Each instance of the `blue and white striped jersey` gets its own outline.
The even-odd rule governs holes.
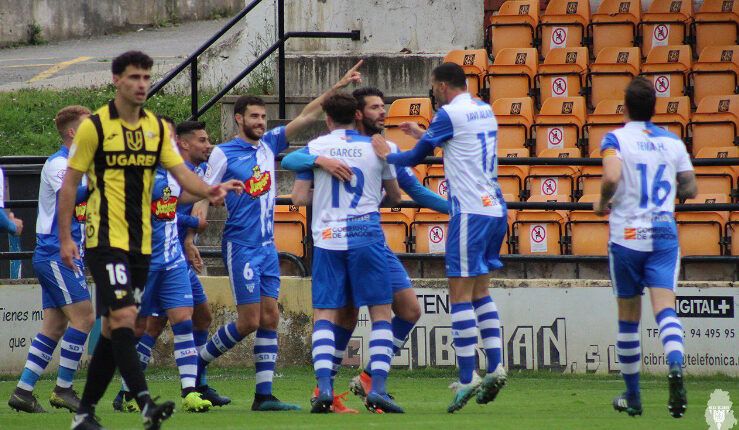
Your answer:
[[[47,159],[41,171],[38,198],[38,213],[36,223],[36,247],[34,253],[34,260],[43,260],[50,259],[59,260],[59,243],[57,212],[59,194],[67,168],[67,162],[69,154],[69,149],[63,146]],[[82,256],[86,214],[87,178],[83,175],[77,194],[75,212],[72,220],[71,229],[72,238],[79,248]],[[0,202],[2,197],[0,190]]]
[[[223,235],[223,241],[231,241],[246,246],[264,246],[274,243],[274,209],[277,186],[275,171],[275,156],[288,147],[285,126],[266,131],[258,145],[254,146],[238,137],[215,147],[210,155],[204,180],[211,185],[233,179],[244,182],[245,188],[243,194],[227,193],[225,204],[228,214]]]
[[[676,192],[676,175],[681,172],[692,171],[693,167],[684,144],[677,136],[649,122],[637,122],[633,121],[605,136],[601,145],[601,152],[604,157],[617,156],[622,162],[622,173],[620,182],[612,201],[612,208],[609,220],[611,242],[638,251],[649,251],[665,249],[678,246],[677,230],[674,218],[674,204]]]
[[[167,170],[160,166],[156,172],[151,201],[152,253],[151,257],[150,270],[163,270],[173,268],[185,261],[178,234],[177,217],[177,204],[182,188]]]
[[[369,137],[360,134],[354,130],[337,129],[308,143],[308,152],[312,155],[325,156],[344,161],[354,172],[351,182],[341,182],[322,169],[317,168],[310,172],[302,172],[297,175],[299,179],[314,179],[312,232],[315,246],[326,249],[337,250],[344,250],[362,247],[385,239],[380,223],[379,207],[383,197],[382,185],[384,180],[396,179],[395,169],[376,156]]]

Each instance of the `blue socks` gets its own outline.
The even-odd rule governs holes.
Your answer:
[[[182,389],[195,388],[198,362],[198,354],[193,337],[192,326],[193,328],[192,320],[186,320],[171,326],[174,336],[174,357],[178,368]]]
[[[333,359],[333,365],[331,375],[332,380],[335,378],[340,368],[349,342],[351,338],[352,332],[338,325],[333,325],[335,344],[335,351]]]
[[[40,333],[38,333],[33,340],[29,350],[26,363],[17,387],[29,391],[33,391],[34,387],[40,376],[44,371],[52,357],[54,351],[57,345],[57,342]]]
[[[209,332],[206,330],[193,330],[193,335],[196,348],[199,355],[208,341]],[[196,385],[199,386],[207,385],[207,372],[205,367],[203,367]]]
[[[333,362],[336,348],[335,347],[334,325],[329,320],[319,320],[314,323],[312,338],[312,355],[315,374],[320,392],[329,392],[333,393],[331,376],[333,367]]]
[[[278,348],[277,332],[263,329],[258,329],[253,350],[255,359],[256,381],[256,394],[263,395],[268,395],[272,394],[272,385]]]
[[[87,334],[72,327],[68,327],[62,339],[60,355],[60,363],[56,385],[62,388],[68,388],[72,386],[72,383],[84,350],[84,345],[87,338]]]
[[[372,382],[372,391],[382,395],[386,395],[386,382],[390,368],[390,365],[393,352],[393,339],[392,324],[387,321],[377,321],[372,323],[372,329],[370,337],[369,348]]]
[[[453,340],[459,368],[459,379],[461,384],[469,384],[472,380],[473,374],[476,364],[476,356],[475,347],[477,343],[477,322],[472,303],[466,302],[461,303],[453,303],[451,306],[452,330]]]
[[[622,376],[625,382],[627,390],[626,391],[627,397],[631,400],[636,400],[640,399],[639,377],[641,358],[639,323],[619,320],[618,325],[618,333],[616,347],[616,351]]]
[[[395,316],[391,319],[393,338],[393,355],[397,354],[404,343],[415,324]]]
[[[494,372],[498,365],[502,363],[502,352],[501,327],[497,308],[491,296],[487,296],[474,301],[472,304],[474,308],[483,345],[487,358],[487,373]]]
[[[682,366],[684,359],[683,328],[675,310],[671,308],[665,308],[657,314],[656,321],[659,327],[659,333],[660,339],[663,345],[665,355],[668,365],[678,365]]]

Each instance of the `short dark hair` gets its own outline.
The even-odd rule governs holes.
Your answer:
[[[432,72],[433,79],[439,82],[444,82],[453,87],[462,89],[466,87],[466,76],[462,67],[455,63],[447,62],[436,67]]]
[[[382,91],[375,87],[362,87],[357,89],[352,92],[352,96],[357,100],[358,105],[358,109],[363,110],[366,105],[365,98],[369,96],[377,96],[384,100],[384,95]]]
[[[643,77],[635,77],[629,84],[625,91],[625,104],[628,111],[628,115],[631,120],[638,121],[649,121],[655,113],[656,95],[652,82]]]
[[[187,120],[189,121],[184,121],[178,124],[175,129],[176,135],[180,136],[186,134],[199,130],[205,130],[206,126],[204,122],[198,121],[193,121]]]
[[[146,54],[140,51],[127,51],[113,59],[112,64],[112,73],[116,75],[121,75],[130,64],[146,70],[150,70],[153,66],[153,59]]]
[[[158,115],[158,116],[162,121],[171,125],[172,125],[173,129],[176,125],[176,121],[175,123],[174,119],[169,116],[165,115]]]
[[[244,95],[239,97],[236,101],[234,105],[234,115],[238,114],[243,115],[245,112],[248,106],[252,105],[259,106],[264,106],[266,105],[263,99],[259,97],[250,95]]]
[[[337,124],[343,125],[354,124],[356,112],[358,108],[358,103],[356,99],[347,93],[340,92],[330,96],[322,103],[322,107],[327,116],[333,120]]]

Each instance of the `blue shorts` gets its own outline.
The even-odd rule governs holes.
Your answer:
[[[278,299],[280,286],[280,269],[277,251],[273,244],[265,246],[251,247],[228,241],[223,243],[224,262],[228,272],[236,305],[259,303],[262,296]]]
[[[192,289],[193,302],[193,306],[197,306],[206,302],[207,302],[207,296],[205,295],[203,287],[195,271],[191,265],[188,265],[188,275],[190,280],[190,284]]]
[[[450,220],[447,235],[445,262],[447,277],[474,277],[487,274],[491,271],[504,267],[499,254],[507,229],[507,216],[498,217],[461,213],[453,216]]]
[[[385,244],[385,250],[387,257],[387,262],[390,279],[390,283],[393,293],[394,294],[400,291],[411,287],[411,281],[402,263],[392,250]]]
[[[385,243],[381,241],[372,244],[349,250],[331,250],[315,247],[313,257],[312,268],[312,297],[313,307],[317,309],[336,309],[351,305],[357,307],[390,304],[393,299],[393,290],[390,285],[390,277]]]
[[[193,307],[193,296],[187,269],[186,265],[182,264],[168,270],[155,270],[149,272],[144,290],[139,313],[140,316],[156,316],[163,315],[166,310],[181,307]]]
[[[83,266],[80,261],[77,265],[81,272],[78,274],[59,261],[50,260],[38,261],[34,260],[32,264],[35,272],[42,288],[42,305],[43,309],[52,308],[60,308],[64,306],[83,301],[90,300],[90,293],[83,272]]]
[[[647,252],[633,250],[617,244],[609,243],[609,266],[614,294],[620,298],[630,298],[643,294],[644,287],[669,289],[675,293],[680,265],[679,247]]]

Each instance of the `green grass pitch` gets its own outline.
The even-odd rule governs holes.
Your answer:
[[[512,373],[508,384],[495,402],[485,406],[478,405],[472,400],[463,410],[452,415],[445,412],[452,393],[446,387],[455,377],[453,369],[418,370],[414,371],[399,370],[391,372],[388,388],[407,412],[403,415],[374,415],[367,412],[356,397],[349,395],[348,405],[361,411],[359,415],[310,415],[309,398],[314,381],[311,368],[306,367],[279,369],[275,382],[275,394],[283,400],[300,404],[304,411],[258,413],[250,410],[255,380],[253,369],[210,369],[210,384],[234,400],[231,405],[203,414],[177,412],[162,428],[175,430],[232,429],[361,429],[368,428],[409,430],[414,429],[631,429],[707,429],[704,414],[710,393],[717,388],[729,391],[736,411],[739,404],[739,379],[726,377],[687,377],[689,405],[686,416],[680,420],[669,417],[666,406],[667,394],[666,377],[646,376],[642,383],[644,416],[633,418],[614,412],[610,404],[612,398],[623,390],[623,383],[617,375],[560,375],[538,372]],[[52,375],[39,381],[36,393],[49,414],[30,415],[13,411],[5,404],[15,386],[15,378],[5,377],[0,381],[0,429],[68,429],[72,414],[50,408],[47,398],[53,386]],[[111,402],[119,382],[117,377],[96,411],[108,429],[141,429],[139,414],[121,414],[112,411]],[[179,385],[173,369],[156,369],[148,373],[151,393],[166,399],[176,399],[179,407]],[[356,370],[343,368],[335,386],[343,391]],[[77,380],[75,386],[82,391],[83,381]]]

